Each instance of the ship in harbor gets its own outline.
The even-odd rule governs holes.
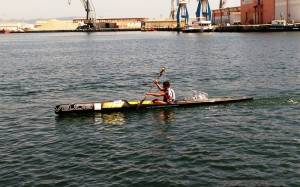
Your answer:
[[[188,25],[184,26],[184,28],[182,30],[183,33],[189,33],[206,32],[212,32],[214,31],[214,27],[212,26],[211,21],[195,21],[191,23],[193,24],[192,25]]]
[[[196,21],[193,21],[191,25],[187,24],[183,27],[182,32],[185,33],[204,32],[210,32],[214,31],[211,21],[212,15],[212,13],[209,2],[208,0],[199,0],[196,13]]]

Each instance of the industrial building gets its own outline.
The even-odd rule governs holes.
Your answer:
[[[50,19],[52,20],[44,21],[36,21],[35,26],[35,30],[38,31],[46,31],[57,30],[55,31],[64,30],[75,30],[78,26],[79,25],[78,23],[74,23],[71,21],[62,21],[55,19]]]
[[[148,20],[148,18],[109,18],[103,19],[97,19],[97,25],[101,28],[111,28],[128,29],[132,29],[141,28],[141,25],[143,21]]]
[[[225,24],[236,25],[241,23],[241,8],[239,7],[229,7],[227,8],[222,8],[214,10],[213,9],[212,18],[212,24],[217,25],[223,25]]]
[[[177,26],[177,21],[175,20],[147,20],[142,23],[142,28],[176,28]],[[185,25],[184,20],[181,20],[181,25]]]
[[[22,27],[21,23],[13,22],[3,22],[1,23],[0,24],[0,30],[1,30],[3,29],[12,31],[21,29],[21,25]]]
[[[300,23],[300,1],[298,0],[241,0],[241,23],[244,24],[268,24],[272,22],[274,20],[285,20],[289,23]]]
[[[100,19],[96,19],[94,24],[97,29],[106,28],[110,28],[127,29],[140,29],[144,21],[148,20],[148,18],[98,18]],[[79,25],[86,23],[86,19],[73,19],[73,23]]]

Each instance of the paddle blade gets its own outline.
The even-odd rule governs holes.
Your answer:
[[[165,71],[165,70],[164,66],[163,69],[162,67],[159,75],[162,76]]]

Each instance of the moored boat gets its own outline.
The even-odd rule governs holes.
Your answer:
[[[113,100],[115,101],[92,102],[84,103],[62,104],[55,106],[55,113],[59,115],[73,114],[92,113],[109,113],[116,112],[133,111],[149,109],[162,108],[185,107],[197,106],[210,105],[214,105],[230,103],[241,102],[253,100],[253,97],[237,97],[233,98],[229,97],[223,98],[213,98],[201,100],[178,100],[172,104],[154,104],[150,101],[144,101],[141,105],[139,101]]]
[[[288,23],[287,22],[286,20],[273,20],[271,24],[270,30],[282,30],[286,31],[289,30],[293,30],[298,31],[299,29],[300,28],[296,26],[296,25]]]
[[[199,20],[201,21],[196,21],[192,22],[192,25],[186,25],[182,30],[183,33],[189,33],[206,32],[213,32],[214,30],[213,25],[212,27],[211,21],[205,21]]]

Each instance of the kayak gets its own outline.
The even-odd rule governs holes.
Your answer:
[[[115,100],[111,101],[93,102],[81,103],[65,104],[55,105],[55,113],[59,115],[71,114],[96,113],[107,113],[118,112],[135,111],[147,109],[163,108],[184,107],[214,105],[232,103],[248,101],[253,100],[253,97],[234,97],[236,98],[228,97],[223,98],[213,98],[202,100],[178,100],[174,103],[170,104],[155,104],[150,101],[144,101],[141,105],[139,101]]]

